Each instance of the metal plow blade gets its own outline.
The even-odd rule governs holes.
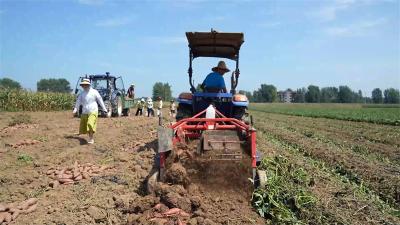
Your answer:
[[[159,126],[157,130],[158,134],[158,153],[170,151],[173,149],[173,129]]]
[[[238,135],[237,131],[208,130],[203,133],[202,151],[204,154],[203,156],[211,160],[241,160],[243,157],[241,145],[245,141],[241,141]]]

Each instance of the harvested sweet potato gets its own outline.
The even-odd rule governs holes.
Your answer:
[[[0,212],[0,224],[4,221],[5,221],[6,214],[8,214],[8,212]]]
[[[69,178],[59,178],[58,180],[60,183],[73,182],[73,180]]]
[[[81,172],[78,170],[76,171],[74,171],[73,174],[73,178],[75,178],[79,176],[81,176]]]
[[[12,217],[10,213],[6,213],[4,218],[4,222],[9,223],[12,221]]]
[[[68,185],[76,183],[73,181],[67,181],[69,182],[64,182],[63,185]]]
[[[35,204],[39,201],[38,200],[37,198],[31,198],[27,200],[26,199],[26,203],[30,206]]]
[[[14,211],[12,215],[12,219],[13,221],[18,217],[21,212],[20,210],[15,210],[17,211]]]
[[[99,170],[102,171],[106,170],[107,169],[109,168],[105,165],[104,165],[102,166],[101,166]]]
[[[6,205],[6,210],[10,210],[15,208],[15,210],[18,206],[18,203],[16,202],[12,203],[10,203]]]
[[[58,178],[61,179],[72,179],[73,177],[73,175],[71,174],[61,174],[63,175],[59,175]]]
[[[26,210],[29,206],[29,205],[26,201],[21,203],[20,203],[17,208],[17,209],[22,210]]]
[[[179,214],[181,215],[179,216],[186,217],[190,217],[190,214],[186,213],[185,211],[181,210]]]
[[[90,177],[90,176],[88,172],[84,172],[83,171],[82,176],[84,179],[89,179]]]
[[[6,209],[7,209],[5,205],[0,204],[0,212],[6,211]]]
[[[180,213],[181,209],[177,208],[174,208],[170,209],[167,211],[163,213],[163,215],[168,216],[169,216]]]
[[[83,179],[83,176],[81,175],[78,176],[74,178],[75,181],[79,181]]]
[[[64,168],[57,167],[57,169],[50,168],[48,171],[48,175],[55,180],[56,180],[60,183],[52,182],[49,184],[51,187],[55,187],[59,184],[74,184],[74,183],[83,179],[88,179],[91,177],[100,176],[103,171],[114,167],[105,165],[101,166],[97,166],[90,163],[83,164],[79,164],[76,160],[73,166],[68,167]]]
[[[39,204],[36,204],[29,206],[29,208],[23,212],[26,214],[30,213],[36,210],[37,209],[37,205]]]

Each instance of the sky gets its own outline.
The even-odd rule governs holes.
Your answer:
[[[35,90],[37,81],[43,78],[66,78],[74,89],[79,76],[87,74],[103,74],[107,71],[123,78],[126,86],[132,83],[136,85],[136,96],[150,96],[154,82],[167,82],[172,85],[173,95],[177,96],[180,92],[189,91],[188,76],[188,45],[185,35],[185,31],[208,31],[212,28],[221,32],[243,32],[245,41],[240,52],[240,75],[238,89],[254,91],[263,83],[275,85],[280,90],[301,88],[313,84],[321,87],[347,85],[355,91],[361,90],[365,96],[370,96],[373,88],[400,88],[400,0],[336,0],[329,1],[305,0],[232,1],[182,0],[138,0],[134,1],[98,0],[0,0],[0,78],[8,77],[17,81],[25,88]],[[194,83],[201,83],[205,77],[218,62],[218,58],[196,58],[193,65]],[[234,68],[234,61],[225,60],[229,68]],[[230,75],[225,75],[226,84],[230,88]]]

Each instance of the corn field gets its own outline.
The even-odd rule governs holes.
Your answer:
[[[64,110],[68,110],[72,109],[75,99],[74,95],[66,93],[35,92],[20,90],[0,89],[0,111],[49,111]]]

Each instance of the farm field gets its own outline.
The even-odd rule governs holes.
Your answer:
[[[258,103],[257,110],[252,112],[258,132],[258,148],[267,154],[268,158],[264,164],[270,172],[272,189],[259,192],[274,199],[276,203],[285,202],[289,199],[294,199],[293,206],[286,204],[279,205],[278,209],[272,217],[288,223],[321,224],[399,224],[400,194],[400,137],[399,126],[388,125],[332,119],[297,116],[282,114],[277,103],[271,111],[269,104],[262,105]],[[307,109],[303,105],[300,110],[314,111],[313,105]],[[308,199],[303,205],[301,199]],[[291,107],[285,105],[283,111]],[[314,107],[321,111],[320,105]],[[355,110],[350,106],[348,110]]]
[[[21,202],[29,198],[38,198],[38,206],[35,212],[19,215],[14,224],[162,224],[163,218],[150,219],[156,216],[154,207],[158,205],[164,211],[177,207],[191,214],[180,219],[188,224],[263,224],[264,220],[253,210],[250,201],[251,195],[250,182],[244,176],[246,191],[235,183],[229,184],[218,190],[194,180],[190,186],[185,188],[181,185],[167,185],[159,187],[156,195],[145,194],[145,179],[151,174],[157,142],[157,131],[158,119],[143,117],[100,118],[94,145],[87,145],[83,137],[76,135],[79,123],[79,118],[73,118],[70,111],[62,112],[38,112],[14,113],[4,112],[0,113],[0,127],[2,127],[0,135],[0,203]],[[58,171],[68,167],[74,167],[75,161],[80,165],[92,165],[111,167],[74,184],[51,187],[54,181],[49,171]],[[171,216],[171,220],[177,223],[177,218]]]
[[[239,168],[240,174],[235,174],[234,169],[224,165],[225,179],[220,179],[214,166],[204,170],[206,179],[193,178],[189,185],[165,185],[156,188],[154,195],[145,194],[145,179],[151,174],[157,142],[157,119],[144,117],[100,118],[95,145],[86,145],[84,139],[76,134],[79,122],[69,111],[53,112],[0,112],[0,203],[20,202],[29,198],[38,198],[38,208],[32,213],[20,215],[13,224],[180,224],[237,224],[376,224],[395,225],[400,224],[400,139],[399,126],[366,122],[347,121],[340,119],[317,118],[266,112],[269,105],[259,104],[257,110],[251,110],[257,130],[257,144],[264,157],[261,167],[267,170],[268,186],[267,190],[257,189],[253,195],[246,170]],[[75,166],[75,161],[81,165],[93,164],[105,169],[87,179],[68,185],[51,186],[53,179],[49,172]],[[185,213],[165,218],[158,211],[169,212],[174,207],[182,209]],[[170,180],[183,182],[180,175],[171,173]],[[191,151],[194,146],[182,146]],[[188,168],[188,173],[197,174]]]
[[[357,104],[329,104],[299,103],[295,104],[275,103],[253,103],[250,107],[251,110],[273,113],[320,118],[326,118],[364,122],[370,122],[379,124],[400,125],[400,105],[366,104],[367,105]]]

